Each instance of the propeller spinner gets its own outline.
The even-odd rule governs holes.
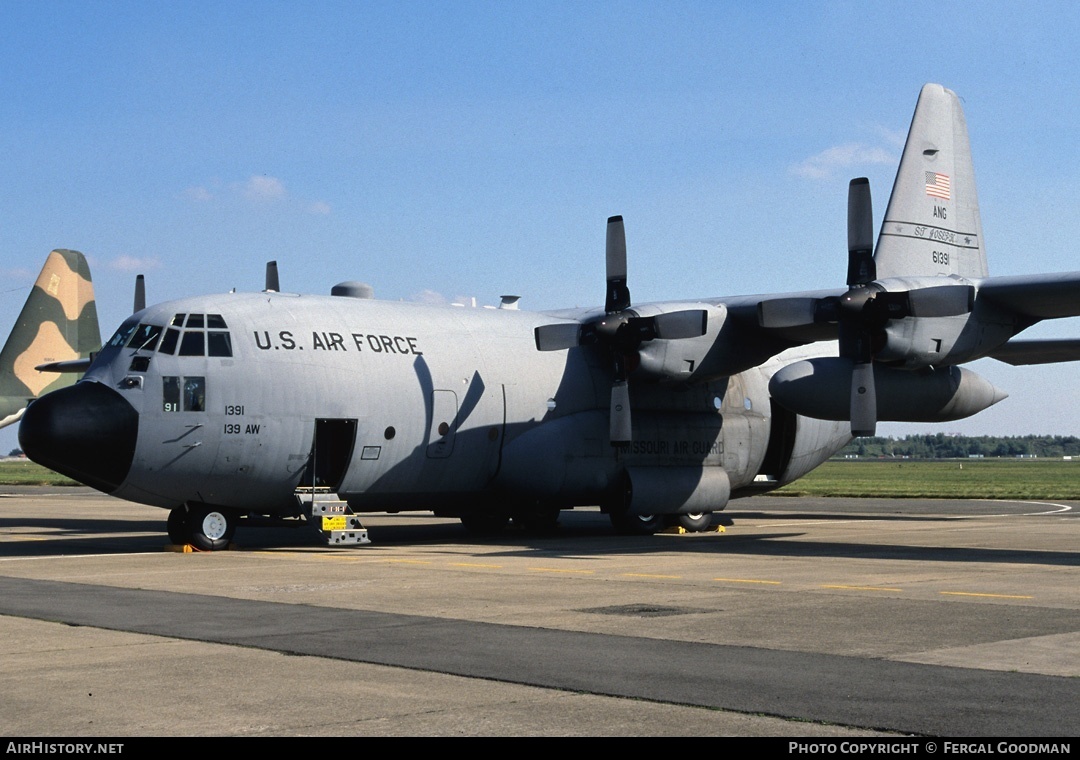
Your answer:
[[[535,340],[539,351],[559,350],[579,346],[601,345],[611,350],[613,381],[610,405],[610,439],[612,446],[631,442],[631,412],[629,392],[629,375],[639,362],[638,350],[643,342],[658,339],[680,339],[704,335],[707,328],[707,312],[703,310],[687,310],[642,317],[632,310],[627,277],[626,241],[623,219],[620,215],[608,218],[606,238],[606,267],[607,291],[604,316],[577,323],[558,323],[536,327]]]

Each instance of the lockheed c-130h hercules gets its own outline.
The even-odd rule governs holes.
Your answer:
[[[1080,341],[1016,341],[1013,336],[1041,320],[1080,315],[1080,273],[989,278],[966,127],[958,97],[939,85],[928,84],[920,95],[875,250],[868,182],[858,178],[849,185],[847,287],[809,292],[634,304],[629,293],[623,220],[612,216],[607,225],[607,298],[602,308],[533,313],[514,308],[470,309],[377,300],[345,283],[326,296],[279,293],[275,266],[268,269],[266,291],[194,297],[136,309],[88,366],[82,381],[31,402],[19,427],[20,444],[31,459],[116,497],[169,509],[169,538],[207,551],[227,546],[238,523],[255,516],[317,521],[330,543],[367,543],[360,513],[425,509],[489,531],[516,522],[532,529],[553,525],[562,509],[599,505],[621,532],[652,532],[672,524],[699,531],[732,499],[768,491],[806,475],[857,436],[873,434],[877,420],[937,422],[968,417],[1005,398],[1006,394],[960,364],[988,356],[1019,365],[1080,358]]]

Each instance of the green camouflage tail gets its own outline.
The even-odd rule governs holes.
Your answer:
[[[43,363],[84,359],[100,349],[101,341],[95,300],[89,267],[82,253],[71,250],[54,250],[50,254],[0,354],[0,428],[19,420],[27,404],[40,395],[74,383],[79,376],[71,373],[40,372],[34,368]]]

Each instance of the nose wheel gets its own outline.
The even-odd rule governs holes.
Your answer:
[[[201,505],[182,505],[171,510],[167,522],[167,532],[171,543],[179,545],[188,544],[202,551],[215,551],[227,548],[234,534],[238,517],[233,512],[213,506]]]

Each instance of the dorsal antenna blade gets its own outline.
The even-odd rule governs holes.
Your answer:
[[[279,280],[277,262],[276,261],[269,261],[266,266],[265,291],[270,292],[280,292]]]

